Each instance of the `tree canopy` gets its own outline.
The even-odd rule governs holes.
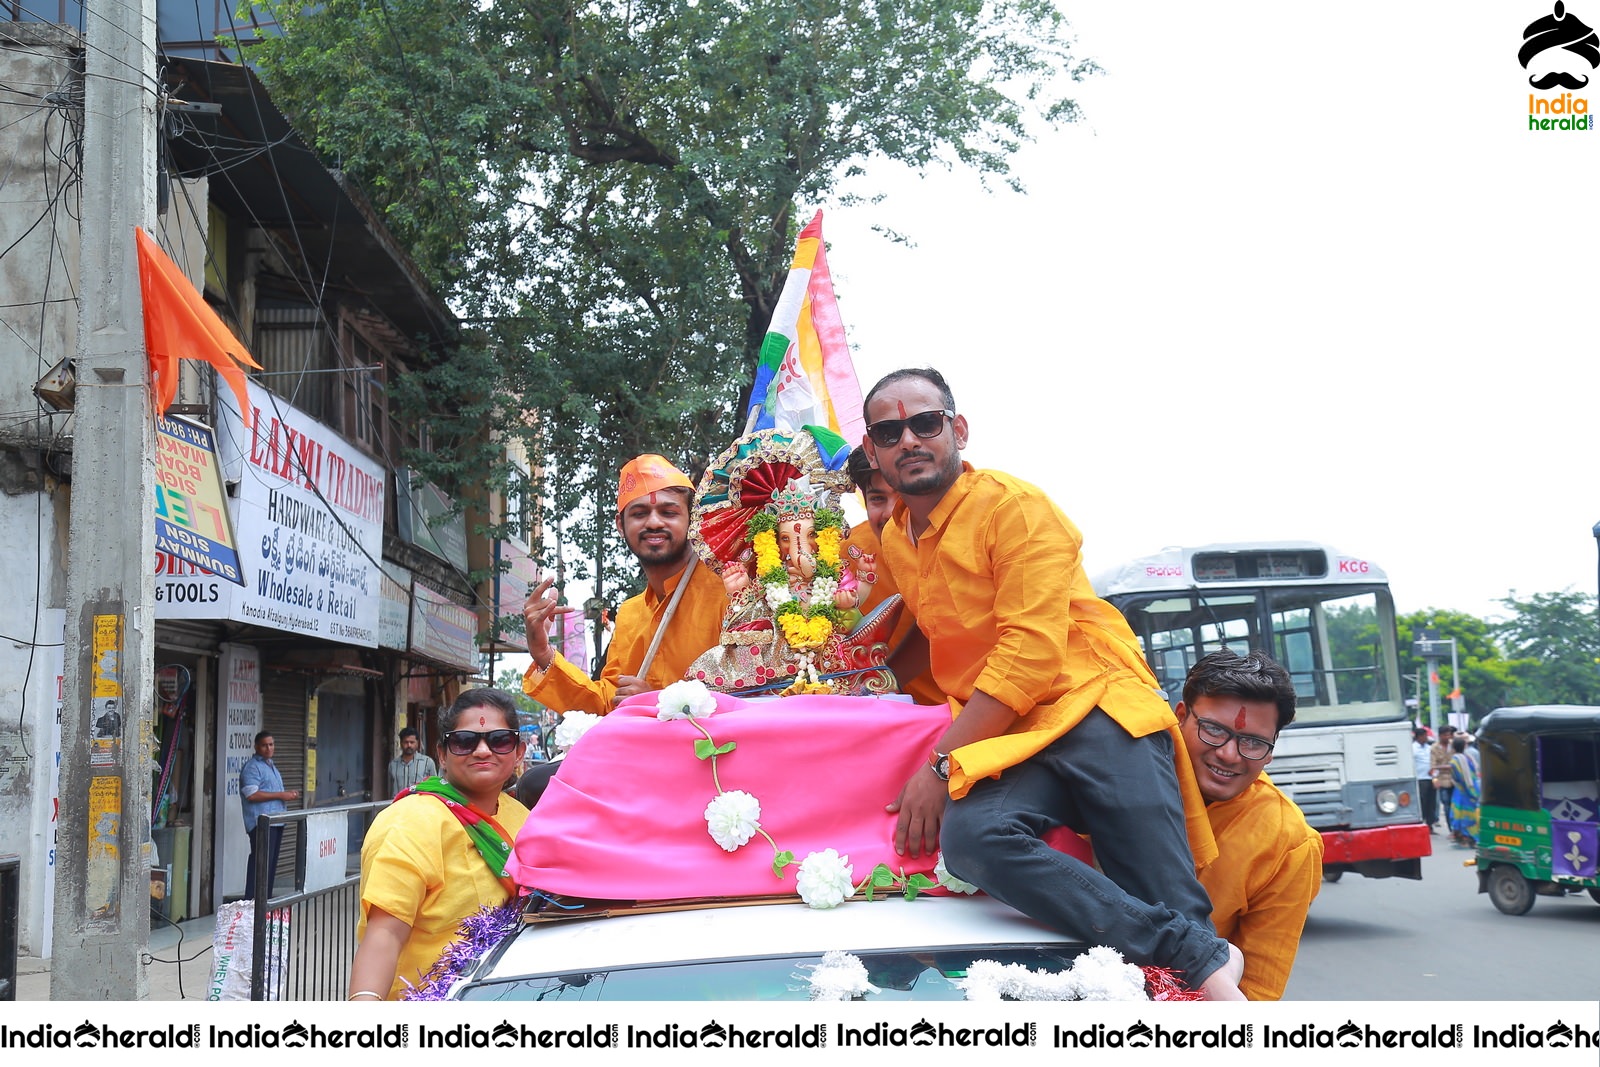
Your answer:
[[[1519,597],[1513,593],[1499,601],[1508,611],[1506,618],[1490,622],[1461,612],[1429,609],[1398,618],[1402,674],[1415,674],[1420,683],[1420,719],[1428,721],[1428,683],[1426,662],[1411,655],[1412,642],[1425,630],[1435,631],[1440,639],[1455,639],[1459,679],[1452,676],[1448,658],[1439,663],[1441,708],[1448,711],[1447,693],[1458,685],[1462,690],[1470,723],[1475,723],[1496,707],[1539,704],[1600,704],[1600,624],[1595,617],[1595,596],[1570,590]]]
[[[252,51],[276,100],[324,152],[364,187],[416,261],[481,333],[494,373],[478,357],[463,368],[440,367],[414,391],[435,413],[465,402],[477,421],[435,433],[439,440],[469,441],[487,419],[502,431],[527,436],[539,469],[550,472],[553,512],[590,534],[590,557],[601,562],[616,548],[607,500],[619,465],[642,450],[663,453],[693,472],[733,436],[792,250],[799,207],[872,199],[869,165],[890,160],[916,169],[961,166],[1009,183],[1008,159],[1036,123],[1071,121],[1076,107],[1063,93],[1092,66],[1072,57],[1064,21],[1050,0],[637,0],[579,5],[533,0],[335,0],[312,8],[278,9],[283,32]],[[444,450],[429,473],[447,483],[482,471],[482,456],[464,447]]]

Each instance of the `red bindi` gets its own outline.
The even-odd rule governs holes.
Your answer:
[[[1246,724],[1246,708],[1241,704],[1236,715],[1234,726],[1236,730],[1243,730]]]
[[[907,417],[907,412],[903,401],[896,401],[899,415],[902,420]]]
[[[486,717],[480,716],[479,723],[480,727],[486,725]],[[1241,716],[1242,714],[1242,708],[1241,710]]]

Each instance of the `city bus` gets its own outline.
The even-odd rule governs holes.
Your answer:
[[[1178,704],[1188,670],[1203,656],[1226,647],[1243,655],[1253,649],[1264,650],[1288,670],[1297,692],[1297,719],[1280,734],[1267,774],[1298,806],[1324,838],[1324,878],[1333,882],[1348,870],[1369,877],[1421,878],[1421,858],[1431,853],[1430,829],[1421,820],[1411,746],[1411,729],[1399,674],[1395,612],[1384,571],[1373,561],[1312,542],[1266,542],[1171,548],[1129,562],[1096,578],[1095,590],[1125,615],[1171,704]]]

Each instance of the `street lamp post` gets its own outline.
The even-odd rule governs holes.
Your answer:
[[[1413,643],[1413,655],[1425,660],[1429,683],[1429,700],[1430,724],[1436,735],[1441,724],[1437,670],[1448,643],[1452,663],[1452,683],[1459,690],[1459,678],[1456,672],[1456,642],[1454,638],[1440,638],[1435,630],[1424,630]]]

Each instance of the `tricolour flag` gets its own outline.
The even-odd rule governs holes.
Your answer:
[[[158,414],[166,412],[177,392],[179,359],[196,359],[210,362],[234,391],[245,426],[251,425],[253,409],[248,400],[246,380],[239,364],[261,369],[258,364],[207,303],[179,267],[141,228],[135,229],[147,355],[151,368]]]
[[[849,450],[863,438],[862,397],[827,267],[822,236],[822,211],[800,233],[790,270],[761,349],[747,420],[750,429],[796,430],[806,427],[822,428],[840,436],[844,450],[830,466],[841,466]]]

